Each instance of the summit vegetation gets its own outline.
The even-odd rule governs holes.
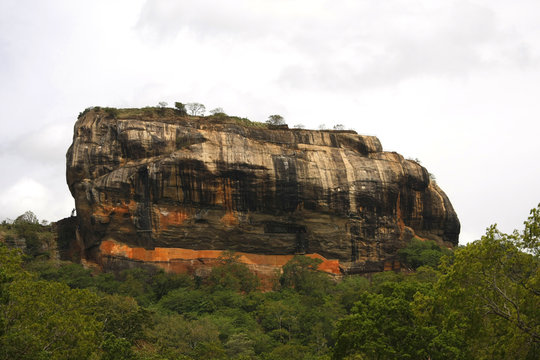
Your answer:
[[[258,279],[231,252],[224,255],[208,277],[202,278],[181,274],[172,274],[148,267],[129,269],[115,273],[93,272],[76,263],[55,260],[46,242],[51,240],[50,225],[40,222],[29,212],[14,221],[3,221],[0,228],[0,359],[311,359],[538,359],[540,355],[540,205],[531,211],[522,231],[506,234],[491,225],[481,239],[451,251],[418,239],[400,252],[401,261],[411,272],[384,272],[368,276],[346,276],[338,281],[316,270],[317,260],[301,256],[294,257],[276,277],[273,291],[265,292],[258,290]]]
[[[226,114],[221,106],[210,110],[207,116],[205,105],[197,102],[189,103],[175,102],[174,107],[169,107],[167,102],[161,102],[156,106],[150,106],[139,108],[126,108],[104,107],[96,106],[87,108],[78,115],[79,118],[91,111],[103,112],[107,117],[115,119],[158,119],[165,120],[196,119],[208,121],[215,121],[235,123],[242,126],[269,129],[279,129],[288,128],[287,123],[282,115],[277,114],[269,115],[265,122],[254,121],[244,117]],[[352,130],[346,130],[344,125],[337,124],[330,128],[334,131],[342,131],[355,132]],[[305,129],[304,124],[294,124],[293,129]],[[326,125],[322,124],[318,129],[328,131]]]

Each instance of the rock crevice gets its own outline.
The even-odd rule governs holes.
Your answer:
[[[430,178],[426,169],[396,153],[384,151],[377,137],[359,135],[351,131],[325,131],[257,128],[212,118],[111,118],[105,111],[91,110],[82,115],[75,124],[73,143],[67,154],[67,181],[76,203],[79,233],[84,243],[86,256],[98,261],[107,255],[103,243],[112,242],[150,251],[159,248],[199,250],[231,250],[249,254],[279,255],[312,254],[338,261],[343,272],[362,272],[382,269],[415,234],[448,246],[457,244],[460,224],[447,196]]]

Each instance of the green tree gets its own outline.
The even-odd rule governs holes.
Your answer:
[[[453,251],[441,247],[431,240],[421,240],[415,237],[411,241],[406,247],[397,251],[401,262],[415,270],[421,266],[428,266],[433,268],[437,268],[443,256],[451,256]]]
[[[146,329],[146,337],[157,349],[151,353],[157,353],[162,355],[166,358],[176,359],[189,352],[190,347],[188,343],[188,334],[189,336],[188,326],[189,322],[181,315],[175,314],[161,314],[157,313],[153,318],[155,325]]]
[[[475,358],[487,358],[494,357],[502,359],[519,358],[534,358],[540,354],[540,270],[540,261],[537,247],[527,245],[531,253],[524,252],[519,248],[525,244],[535,243],[526,238],[530,231],[508,235],[500,232],[495,225],[490,227],[482,238],[456,251],[453,264],[444,267],[445,275],[441,277],[439,285],[439,294],[445,298],[445,305],[454,318],[460,319],[464,335],[468,340],[467,346]],[[526,229],[536,227],[538,223],[534,218],[526,223]]]
[[[331,285],[331,281],[328,275],[317,270],[318,265],[323,261],[319,259],[307,257],[308,256],[297,255],[283,266],[283,272],[279,280],[282,287],[285,288],[295,289],[299,293],[306,295],[318,296],[320,298],[326,294]]]
[[[530,211],[530,215],[528,219],[524,223],[525,227],[522,233],[515,232],[512,236],[513,240],[519,248],[527,252],[532,253],[536,257],[540,257],[540,203],[538,206]]]
[[[152,293],[153,291],[156,301],[158,301],[164,296],[174,289],[183,288],[193,289],[195,285],[193,278],[187,274],[182,274],[168,273],[160,270],[152,276],[151,283]]]
[[[431,326],[435,335],[428,344],[432,351],[433,358],[441,358],[435,353],[452,354],[457,359],[537,359],[540,354],[540,349],[538,336],[540,323],[539,299],[540,291],[538,244],[534,238],[534,230],[538,225],[538,209],[533,209],[529,218],[525,223],[525,230],[508,235],[499,231],[495,225],[488,228],[485,235],[481,239],[457,249],[453,259],[444,258],[440,268],[443,273],[439,278],[432,293],[415,294],[413,309],[418,322],[427,327]]]
[[[368,279],[364,277],[360,276],[356,276],[347,276],[342,279],[342,281],[337,284],[334,294],[335,298],[340,304],[343,307],[345,311],[350,312],[355,302],[359,300],[361,294],[368,291],[370,285]]]
[[[380,293],[373,293],[365,292],[360,295],[360,299],[354,306],[351,314],[337,322],[335,336],[336,341],[333,351],[333,359],[340,359],[350,356],[358,356],[362,359],[428,359],[430,355],[426,346],[430,341],[433,335],[429,328],[418,325],[411,305],[415,294],[429,291],[431,285],[414,281],[404,281],[402,282],[385,282],[380,289]]]
[[[15,221],[14,222],[15,225],[20,224],[39,224],[39,221],[36,215],[31,211],[26,211],[25,213],[17,217]]]
[[[211,114],[215,116],[216,115],[226,115],[223,109],[224,108],[218,107],[216,108],[215,108],[211,110],[210,111]]]
[[[270,115],[267,120],[266,123],[270,125],[284,125],[286,124],[284,119],[283,116],[279,115],[275,114],[277,115]]]
[[[185,106],[183,103],[179,102],[175,102],[174,107],[175,105],[175,111],[178,115],[183,116],[187,115],[187,111]]]
[[[216,309],[215,305],[203,290],[198,289],[194,290],[179,288],[171,291],[160,300],[158,304],[162,308],[182,314],[184,314],[195,317],[199,314],[212,312]]]
[[[59,262],[39,259],[29,263],[24,267],[27,269],[38,274],[39,278],[50,281],[56,281],[65,283],[72,288],[91,288],[94,284],[94,280],[89,269],[85,269],[82,265],[68,262]]]
[[[104,335],[104,339],[101,344],[101,348],[102,352],[101,360],[130,360],[135,358],[135,354],[129,341],[123,338],[118,338],[113,334],[106,332]]]
[[[287,292],[278,299],[269,299],[265,301],[258,307],[257,312],[258,321],[266,332],[275,340],[282,343],[286,343],[292,340],[295,334],[299,332],[299,318],[302,306],[298,295],[292,292]]]
[[[99,299],[97,306],[96,318],[102,322],[104,331],[113,335],[114,337],[124,339],[131,343],[138,339],[141,339],[144,335],[144,329],[151,324],[150,312],[144,308],[139,306],[133,298],[115,294],[113,295],[105,295]]]
[[[224,289],[239,291],[246,293],[256,290],[260,283],[258,277],[250,271],[246,265],[239,262],[239,256],[232,252],[224,252],[218,259],[219,265],[214,267],[205,282],[212,290],[226,290]]]
[[[14,281],[7,286],[8,301],[1,306],[3,328],[0,332],[0,359],[64,359],[71,358],[84,359],[88,358],[96,351],[99,344],[102,324],[94,318],[97,301],[97,296],[88,290],[71,289],[66,285],[61,283],[42,281],[36,281],[28,278]]]
[[[52,240],[52,233],[48,233],[45,231],[46,227],[41,226],[37,217],[33,212],[28,211],[14,219],[13,228],[15,231],[17,237],[25,240],[26,246],[25,253],[32,256],[36,256],[42,253],[44,248]]]
[[[192,102],[194,103],[188,103],[186,106],[190,115],[195,116],[204,116],[206,109],[204,105],[200,103]]]
[[[301,360],[310,359],[309,354],[310,350],[308,347],[298,344],[284,344],[276,347],[268,354],[267,359],[272,360],[280,360],[284,359],[293,360]]]

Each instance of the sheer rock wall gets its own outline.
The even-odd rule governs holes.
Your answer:
[[[114,118],[101,109],[83,113],[75,124],[73,142],[67,154],[67,181],[76,204],[79,236],[82,241],[86,258],[106,265],[112,259],[168,263],[185,260],[172,250],[170,258],[140,258],[111,252],[111,243],[148,252],[160,248],[195,250],[231,250],[247,254],[274,255],[312,254],[339,262],[340,272],[351,273],[379,271],[395,263],[397,250],[405,246],[413,236],[434,240],[448,246],[457,245],[460,226],[457,216],[444,192],[430,179],[426,169],[394,152],[384,152],[377,137],[359,135],[352,131],[319,131],[280,128],[270,129],[244,125],[230,118],[192,118],[167,115],[162,117],[140,116]]]

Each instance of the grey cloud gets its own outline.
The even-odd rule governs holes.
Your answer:
[[[295,87],[317,87],[338,90],[361,89],[394,84],[407,79],[422,76],[434,76],[465,77],[470,72],[482,67],[531,63],[528,44],[520,40],[517,34],[505,31],[498,22],[495,12],[488,7],[465,1],[450,1],[435,5],[427,0],[414,2],[398,0],[380,2],[364,1],[346,2],[315,1],[311,8],[308,2],[299,0],[282,2],[277,6],[270,6],[272,1],[253,1],[233,0],[218,3],[208,0],[195,2],[164,0],[146,0],[137,27],[144,32],[149,32],[162,39],[175,36],[182,31],[187,31],[202,39],[229,39],[239,41],[245,46],[256,44],[265,52],[280,52],[282,57],[300,60],[286,60],[277,83]],[[519,47],[513,46],[517,42],[521,43]]]
[[[142,8],[140,18],[137,24],[138,29],[160,39],[174,38],[181,30],[188,29],[199,36],[212,35],[227,35],[232,34],[250,36],[260,36],[261,24],[265,24],[262,18],[263,14],[256,11],[245,1],[236,1],[218,2],[207,0],[201,0],[196,2],[167,0],[161,1],[147,0]]]
[[[34,163],[64,166],[65,158],[65,154],[68,148],[72,133],[72,125],[64,124],[54,124],[32,131],[28,132],[4,143],[0,149],[0,153],[7,156],[20,158],[29,163]]]
[[[422,76],[466,77],[471,71],[487,67],[530,63],[529,49],[527,44],[521,42],[519,48],[513,45],[518,39],[504,32],[497,23],[494,13],[488,8],[472,5],[468,3],[456,2],[448,11],[434,13],[424,12],[388,18],[378,17],[380,24],[372,28],[359,26],[340,39],[327,43],[320,44],[320,55],[307,60],[303,65],[292,65],[283,70],[280,80],[290,86],[307,87],[319,86],[339,90],[361,89],[394,84],[407,79]],[[338,59],[341,52],[348,54],[349,58]],[[411,23],[410,30],[401,24]],[[424,22],[429,23],[428,29],[424,29]],[[340,48],[336,50],[336,41]]]

